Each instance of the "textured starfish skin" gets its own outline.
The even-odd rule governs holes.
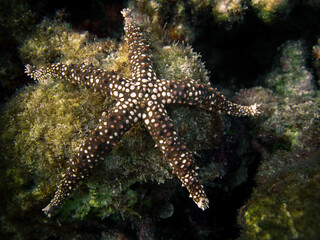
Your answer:
[[[259,113],[256,105],[246,106],[238,105],[228,101],[208,84],[204,84],[199,81],[191,80],[170,80],[158,79],[153,68],[152,54],[140,29],[135,23],[130,9],[124,9],[122,13],[125,19],[125,28],[126,40],[129,46],[129,58],[132,77],[128,80],[112,72],[108,72],[94,67],[84,65],[78,66],[74,65],[54,64],[38,69],[27,64],[25,72],[34,79],[41,80],[49,76],[62,79],[91,88],[115,99],[117,104],[106,116],[99,120],[99,124],[75,155],[70,159],[68,168],[62,179],[52,200],[43,210],[49,216],[64,203],[80,180],[88,176],[91,169],[104,159],[104,155],[112,150],[126,132],[138,121],[142,121],[146,127],[165,158],[169,162],[173,173],[181,180],[182,185],[186,187],[197,206],[203,210],[209,207],[209,201],[202,186],[198,181],[196,171],[198,167],[194,163],[192,153],[188,151],[185,145],[180,139],[164,106],[172,104],[185,104],[194,105],[212,111],[219,111],[236,116],[252,116]]]

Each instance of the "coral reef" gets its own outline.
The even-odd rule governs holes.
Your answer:
[[[243,16],[243,11],[247,8],[243,6],[243,1],[241,0],[220,0],[218,1],[214,1],[213,9],[213,13],[217,20],[223,22],[234,22],[239,21],[241,20]]]
[[[45,225],[39,233],[39,238],[59,234],[49,226],[39,214],[44,203],[52,194],[68,159],[97,123],[98,116],[112,106],[113,102],[109,99],[104,100],[99,94],[58,81],[46,80],[20,90],[1,110],[1,161],[3,166],[1,175],[3,179],[1,189],[8,193],[3,205],[2,229],[8,233],[32,233],[21,229],[24,223],[14,220],[18,212],[22,220],[31,222],[35,225]],[[122,216],[133,217],[152,213],[157,216],[163,213],[152,210],[155,203],[163,201],[161,195],[153,193],[149,196],[146,191],[156,192],[157,185],[148,190],[148,185],[142,187],[144,182],[162,183],[172,177],[167,164],[162,158],[160,152],[154,151],[153,141],[141,124],[134,127],[106,158],[104,166],[97,169],[91,178],[81,186],[61,210],[59,222],[82,220],[88,215],[103,218],[119,212]],[[76,62],[81,60],[91,62],[106,70],[123,65],[119,71],[126,74],[128,66],[123,63],[127,58],[126,47],[123,43],[119,46],[109,40],[96,40],[87,34],[79,34],[68,28],[66,24],[55,21],[44,20],[35,31],[36,40],[28,39],[21,48],[23,58],[40,66],[56,58],[63,62]],[[187,107],[176,107],[169,110],[177,127],[190,150],[194,152],[211,148],[220,141],[221,122],[219,116],[203,111],[196,111]],[[208,74],[200,60],[200,56],[188,46],[169,45],[160,49],[156,58],[159,63],[159,71],[165,72],[164,68],[168,67],[167,77],[185,78],[190,77],[208,81]],[[211,132],[218,133],[211,136]],[[168,49],[173,49],[169,54]]]
[[[279,67],[268,75],[266,81],[267,86],[274,88],[275,92],[287,96],[304,96],[308,95],[311,96],[315,94],[315,89],[313,77],[311,71],[307,69],[306,64],[306,56],[308,55],[306,52],[305,47],[302,41],[297,41],[293,42],[288,42],[282,45],[280,50],[281,54]]]
[[[171,174],[167,165],[157,154],[146,130],[140,124],[130,132],[95,174],[80,186],[53,219],[46,219],[41,210],[51,198],[67,160],[97,123],[96,119],[115,103],[91,91],[52,79],[30,85],[31,80],[23,76],[24,64],[29,63],[41,67],[48,63],[78,64],[85,62],[130,78],[127,49],[122,38],[120,10],[128,6],[118,1],[96,1],[92,4],[81,5],[74,1],[3,1],[0,5],[1,47],[0,98],[2,102],[0,120],[0,189],[3,196],[0,200],[0,239],[7,239],[170,239],[311,239],[317,239],[319,226],[319,196],[319,77],[319,13],[320,5],[318,0],[295,1],[258,1],[192,0],[188,1],[144,0],[129,1],[128,7],[135,9],[138,23],[148,38],[157,63],[154,67],[158,76],[165,78],[199,77],[202,82],[211,82],[230,97],[242,88],[233,101],[246,105],[262,101],[260,108],[265,113],[261,118],[252,120],[235,119],[224,116],[220,117],[188,107],[171,107],[168,111],[189,149],[197,152],[196,157],[200,170],[199,175],[212,202],[209,209],[204,213],[185,200],[187,196]],[[82,23],[61,17],[64,13],[75,18],[80,18],[75,9],[81,9]],[[112,35],[102,27],[101,22],[108,23],[116,34]],[[63,9],[54,20],[50,18],[57,9]],[[238,214],[242,230],[235,220]],[[94,34],[110,38],[105,39],[97,38]],[[222,12],[214,11],[219,5]],[[101,9],[93,9],[93,4]],[[189,44],[176,44],[183,41]],[[116,19],[118,25],[111,22]],[[201,52],[203,59],[196,52]],[[23,84],[24,88],[16,89]]]
[[[258,17],[264,21],[264,22],[269,23],[275,20],[275,18],[279,17],[280,16],[282,17],[287,16],[293,6],[294,6],[293,1],[290,4],[288,0],[251,0],[250,5],[254,8],[257,13]]]
[[[314,215],[320,208],[318,201],[318,192],[320,165],[319,159],[320,127],[320,98],[316,95],[314,83],[310,72],[306,67],[306,51],[301,41],[289,41],[281,47],[280,65],[264,78],[266,82],[273,90],[261,88],[246,89],[237,95],[236,101],[249,103],[253,101],[264,100],[261,108],[265,113],[265,118],[260,119],[256,124],[258,129],[254,143],[255,148],[261,153],[262,161],[258,169],[256,177],[257,186],[254,190],[251,197],[241,210],[239,220],[244,228],[240,239],[315,239],[319,234],[319,215]]]
[[[319,177],[320,167],[319,162],[320,156],[319,151],[307,156],[296,156],[302,152],[300,151],[290,152],[278,150],[268,161],[273,162],[288,162],[288,160],[295,160],[295,163],[288,164],[284,166],[266,166],[265,164],[258,170],[261,172],[269,172],[263,176],[258,176],[258,187],[253,193],[250,199],[242,209],[240,215],[240,221],[244,227],[241,238],[239,239],[317,239],[319,235],[319,213],[320,207],[318,194],[319,190],[320,176]],[[293,155],[296,155],[295,159],[292,159]]]
[[[168,39],[188,42],[192,42],[195,37],[193,28],[190,23],[190,16],[186,13],[190,8],[190,1],[166,1],[143,0],[137,1],[129,1],[129,8],[134,9],[140,14],[140,18],[137,18],[137,24],[142,27],[145,32],[152,32],[151,40],[152,38],[151,44],[155,41],[164,43],[168,43]]]

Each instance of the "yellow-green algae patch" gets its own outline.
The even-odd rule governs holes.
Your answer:
[[[52,19],[44,19],[41,23],[36,26],[33,33],[24,42],[20,49],[21,57],[27,62],[38,67],[45,65],[43,64],[51,63],[57,59],[63,62],[67,62],[75,64],[92,64],[95,66],[101,67],[102,63],[107,61],[106,56],[116,49],[117,45],[111,39],[105,39],[101,40],[92,35],[87,32],[77,32],[70,28],[69,24],[65,23],[58,19],[50,20]]]
[[[291,6],[289,5],[290,1],[286,0],[251,0],[251,5],[255,10],[257,13],[258,17],[262,19],[264,22],[269,23],[276,19],[278,16],[283,15],[289,11]]]
[[[257,131],[254,143],[256,149],[261,153],[262,159],[255,176],[256,185],[250,198],[240,211],[239,220],[243,228],[240,239],[316,239],[320,235],[319,226],[320,215],[315,213],[320,212],[320,200],[319,196],[320,184],[320,120],[320,99],[315,90],[315,82],[306,64],[306,51],[301,41],[289,41],[280,47],[281,55],[278,67],[266,76],[266,82],[273,90],[260,87],[242,91],[237,97],[240,103],[263,102],[260,108],[265,114],[257,122]]]
[[[0,118],[1,130],[0,138],[1,150],[1,157],[5,167],[1,169],[9,188],[14,190],[19,196],[13,196],[13,200],[7,204],[24,207],[29,200],[41,202],[54,187],[60,177],[60,172],[65,166],[66,161],[85,138],[90,130],[97,124],[97,120],[105,103],[104,98],[91,91],[78,88],[68,83],[60,82],[56,82],[45,85],[41,84],[33,86],[29,86],[19,91],[13,99],[6,105],[2,109]],[[28,195],[28,201],[22,197],[22,195]]]
[[[240,215],[240,220],[244,228],[241,239],[317,239],[320,233],[319,228],[319,224],[320,218],[319,214],[320,208],[319,194],[320,190],[320,152],[318,151],[302,162],[284,168],[276,173],[265,181],[263,185],[260,184],[259,189],[254,191],[253,195],[247,203],[242,209]],[[286,156],[289,157],[289,154],[284,151],[278,155],[282,158]]]

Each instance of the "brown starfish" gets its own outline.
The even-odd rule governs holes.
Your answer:
[[[208,84],[204,84],[199,81],[191,80],[172,80],[158,79],[154,71],[151,51],[140,29],[135,23],[130,9],[124,9],[122,13],[125,19],[125,27],[126,39],[129,45],[129,55],[132,77],[128,79],[123,78],[113,72],[109,72],[93,67],[58,64],[53,64],[39,69],[26,65],[26,73],[33,78],[39,80],[48,76],[52,76],[86,86],[91,87],[95,90],[111,96],[117,101],[116,105],[107,115],[101,119],[99,124],[79,150],[70,160],[70,165],[61,181],[53,198],[43,211],[49,216],[58,208],[71,193],[78,182],[89,175],[90,170],[100,161],[104,160],[104,155],[112,149],[126,132],[138,121],[142,121],[162,153],[164,158],[168,160],[173,172],[181,180],[182,185],[186,187],[197,206],[203,210],[207,209],[209,201],[202,186],[198,180],[196,171],[197,167],[194,162],[192,153],[188,151],[185,145],[180,139],[164,106],[172,104],[185,104],[194,105],[212,111],[221,111],[231,115],[240,116],[252,116],[259,113],[256,104],[249,106],[242,106],[228,101],[218,92]]]

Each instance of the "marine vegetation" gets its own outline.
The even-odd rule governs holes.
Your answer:
[[[240,239],[316,239],[319,234],[319,214],[313,214],[320,211],[319,199],[320,167],[319,147],[320,139],[320,100],[315,90],[315,82],[310,70],[306,65],[306,59],[307,53],[304,41],[288,41],[279,48],[280,54],[277,65],[270,73],[266,75],[264,80],[271,89],[255,88],[245,90],[238,94],[236,102],[249,104],[263,99],[264,103],[260,107],[265,113],[265,117],[257,121],[258,129],[254,144],[255,148],[259,151],[262,157],[262,161],[257,171],[256,178],[256,187],[253,191],[252,195],[240,211],[239,220],[244,228]]]

